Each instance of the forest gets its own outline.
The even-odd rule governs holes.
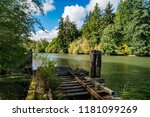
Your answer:
[[[109,2],[104,10],[101,10],[101,8],[99,8],[98,4],[96,4],[94,10],[88,13],[85,18],[84,23],[81,29],[77,29],[77,27],[75,23],[70,21],[69,16],[60,19],[58,31],[58,36],[51,41],[46,43],[46,39],[42,39],[39,41],[35,42],[33,41],[29,44],[27,44],[31,46],[28,48],[32,48],[34,52],[60,53],[79,54],[88,54],[91,50],[95,49],[96,50],[100,50],[106,55],[128,55],[145,56],[149,56],[150,54],[150,4],[149,2],[145,2],[142,0],[125,0],[127,1],[122,1],[119,5],[115,13],[113,7],[113,6],[114,5]]]
[[[101,50],[103,54],[108,55],[125,55],[146,56],[150,56],[150,2],[145,0],[127,0],[121,1],[116,11],[115,12],[113,8],[113,4],[109,3],[103,11],[96,3],[94,10],[87,14],[82,27],[79,30],[75,22],[71,22],[69,16],[60,19],[58,29],[58,36],[49,42],[45,39],[41,39],[40,41],[34,41],[30,39],[32,34],[32,33],[36,33],[36,28],[44,30],[44,28],[40,22],[35,16],[37,12],[30,9],[31,5],[27,0],[0,0],[0,99],[24,99],[27,95],[27,90],[29,89],[29,85],[31,81],[31,76],[24,73],[24,68],[26,63],[27,53],[31,48],[33,52],[38,53],[57,53],[80,54],[89,54],[90,51],[94,49],[97,50]],[[44,67],[38,70],[41,72],[36,74],[32,77],[41,77],[37,83],[42,79],[44,79],[46,83],[48,77],[52,86],[56,86],[60,83],[55,79],[51,79],[55,77],[54,63],[50,63],[48,64],[46,63],[47,67]],[[32,0],[32,2],[38,11],[43,15],[42,3],[38,0]],[[35,98],[32,93],[27,99],[33,99]],[[145,94],[149,95],[149,88]],[[43,99],[41,95],[37,98]],[[149,81],[146,85],[146,87],[149,86]],[[18,75],[17,78],[15,77],[16,73]],[[36,87],[31,85],[31,89],[34,87]],[[32,82],[35,85],[35,81]]]

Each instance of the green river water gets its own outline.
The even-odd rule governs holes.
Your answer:
[[[103,56],[102,59],[102,78],[106,79],[105,80],[105,84],[109,87],[116,92],[117,95],[122,97],[125,99],[150,99],[150,57],[136,57],[130,56],[132,57],[126,56]],[[89,55],[78,55],[58,54],[51,54],[45,53],[43,54],[39,54],[46,57],[51,60],[52,59],[56,61],[57,65],[62,66],[69,66],[73,68],[82,68],[86,70],[89,70],[90,66],[90,59]],[[33,63],[33,67],[35,70],[37,61],[35,59]]]

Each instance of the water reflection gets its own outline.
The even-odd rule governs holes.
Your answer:
[[[144,86],[143,81],[148,81],[149,83],[150,77],[150,70],[148,67],[147,69],[142,67],[126,64],[116,63],[110,63],[104,62],[103,65],[102,75],[106,80],[105,79],[106,84],[113,88],[116,92],[120,95],[121,92],[125,90],[127,91],[131,89],[128,88],[140,88],[143,84]]]

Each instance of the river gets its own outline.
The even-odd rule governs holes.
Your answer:
[[[130,56],[132,57],[126,56],[103,56],[102,59],[102,78],[106,79],[105,80],[105,84],[109,87],[116,92],[117,95],[122,97],[125,99],[150,99],[150,57],[136,57]],[[38,54],[48,58],[48,59],[56,61],[57,65],[62,66],[69,66],[73,68],[82,68],[86,70],[89,70],[90,63],[90,59],[89,55],[79,55],[59,54],[51,54],[46,53],[42,54]],[[35,59],[33,62],[33,67],[35,70],[37,61]]]

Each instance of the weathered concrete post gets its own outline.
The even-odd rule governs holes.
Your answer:
[[[101,67],[102,55],[101,51],[96,51],[96,77],[100,78],[101,76]]]
[[[91,78],[95,78],[96,76],[96,50],[92,50],[90,53],[90,76]]]

